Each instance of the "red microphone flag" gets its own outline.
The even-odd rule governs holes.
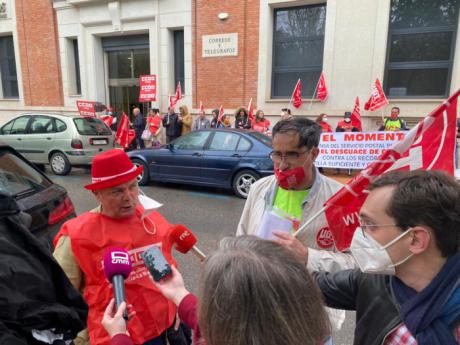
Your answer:
[[[377,78],[375,82],[375,84],[372,90],[370,99],[366,102],[365,106],[365,110],[375,111],[376,110],[388,104],[390,104],[389,103],[385,95],[380,82],[378,78]]]
[[[123,113],[122,117],[117,129],[116,135],[115,137],[117,142],[121,147],[126,148],[128,147],[132,140],[132,138],[130,141],[129,130],[129,119],[125,113]]]
[[[317,98],[322,102],[324,102],[328,96],[328,91],[326,87],[325,81],[323,73],[322,72],[318,81],[317,90]]]
[[[252,124],[254,120],[253,109],[252,102],[252,98],[251,97],[248,107],[248,117],[249,121],[251,121]]]
[[[292,103],[295,108],[300,108],[302,104],[301,91],[301,82],[300,77],[295,87],[293,92]]]
[[[350,118],[352,126],[359,129],[359,131],[362,131],[361,115],[360,108],[359,97],[356,97],[355,105],[352,113]]]
[[[359,224],[358,217],[359,211],[366,198],[365,190],[367,186],[385,172],[397,170],[405,171],[420,170],[443,170],[453,175],[455,170],[454,166],[455,162],[454,152],[456,137],[456,123],[457,99],[460,93],[460,88],[445,102],[438,107],[421,121],[413,129],[406,133],[405,137],[383,153],[380,157],[344,186],[325,203],[327,220],[334,239],[336,248],[341,251],[349,248],[355,229]],[[391,135],[404,135],[397,132]]]

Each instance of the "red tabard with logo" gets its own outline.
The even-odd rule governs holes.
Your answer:
[[[150,234],[145,230],[141,219],[142,207],[139,206],[134,217],[119,219],[110,218],[99,213],[87,212],[65,223],[56,237],[55,244],[62,235],[70,237],[72,250],[79,265],[84,274],[84,297],[89,306],[89,312],[87,325],[92,345],[109,345],[111,340],[101,324],[104,311],[110,300],[114,296],[112,287],[104,275],[102,266],[104,253],[110,248],[117,247],[126,249],[130,255],[133,265],[132,272],[125,282],[126,298],[128,303],[133,305],[133,310],[137,313],[128,323],[128,330],[134,343],[139,344],[158,336],[172,324],[176,311],[175,305],[167,300],[154,286],[141,256],[146,249],[154,245],[160,246],[169,264],[175,264],[171,254],[171,246],[166,239],[172,225],[157,212],[152,212],[145,223],[150,232],[154,229],[150,219],[155,225],[156,231],[154,235]]]

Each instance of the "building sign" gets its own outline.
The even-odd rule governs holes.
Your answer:
[[[384,151],[403,139],[406,133],[405,131],[400,131],[396,132],[350,132],[322,133],[319,148],[320,153],[315,162],[315,166],[319,167],[353,169],[363,169],[378,158]]]
[[[7,11],[7,3],[4,1],[0,1],[0,19],[6,19],[8,18]]]
[[[228,34],[206,35],[202,36],[202,57],[211,57],[234,56],[238,56],[238,33],[230,33]]]
[[[140,89],[139,102],[143,102],[156,101],[156,90],[157,92],[156,85],[156,75],[142,75],[139,77],[140,81]]]

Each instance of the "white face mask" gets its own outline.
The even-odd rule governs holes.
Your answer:
[[[148,234],[155,235],[156,233],[156,225],[153,220],[146,217],[156,209],[164,205],[145,195],[141,189],[139,189],[140,193],[138,196],[139,203],[141,204],[144,209],[143,213],[141,216],[142,223],[145,230]]]
[[[328,118],[324,117],[326,118],[323,118],[323,122],[328,122]]]
[[[139,202],[142,206],[144,209],[144,211],[141,217],[141,219],[143,219],[151,213],[151,212],[160,207],[164,205],[160,203],[149,197],[144,194],[139,194],[138,196]]]
[[[352,121],[351,120],[350,118],[345,118],[344,121],[348,123]]]
[[[384,246],[380,244],[370,236],[365,237],[362,230],[359,226],[354,233],[350,248],[351,252],[357,263],[363,273],[391,275],[395,275],[395,267],[402,264],[411,258],[415,254],[411,254],[404,259],[396,263],[393,263],[386,249],[391,246],[411,231],[412,229],[407,230]]]

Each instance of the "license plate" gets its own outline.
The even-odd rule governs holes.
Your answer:
[[[92,139],[92,140],[91,144],[94,145],[105,145],[109,142],[108,141],[107,139]]]

